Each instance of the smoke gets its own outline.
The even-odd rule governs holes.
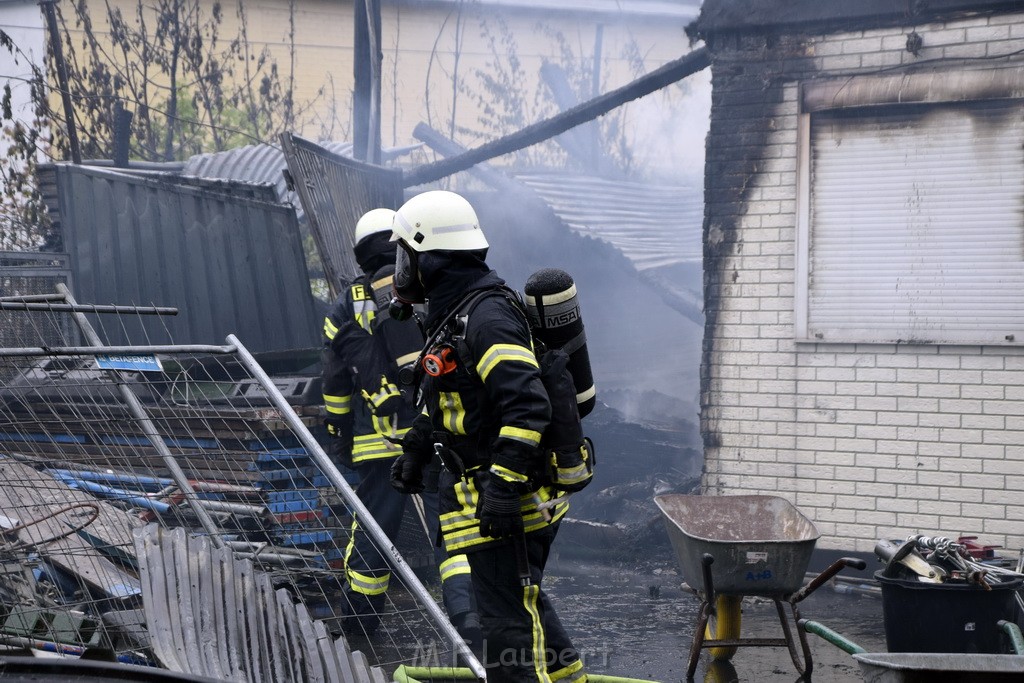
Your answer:
[[[703,183],[705,140],[710,124],[711,89],[710,71],[706,69],[679,82],[630,104],[628,115],[633,134],[632,151],[636,164],[650,179],[665,183],[701,187]]]

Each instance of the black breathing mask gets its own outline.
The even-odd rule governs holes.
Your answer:
[[[420,255],[403,242],[399,241],[397,250],[393,285],[397,299],[410,304],[425,303],[425,291],[420,270]]]

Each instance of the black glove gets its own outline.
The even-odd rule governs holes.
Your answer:
[[[390,483],[395,490],[403,494],[411,494],[418,493],[424,490],[423,471],[433,458],[433,444],[430,438],[429,420],[421,417],[417,419],[402,440],[403,453],[396,459],[391,468],[390,475]]]
[[[480,520],[480,532],[482,536],[498,538],[508,537],[524,533],[524,526],[521,509],[520,494],[521,485],[508,481],[492,473],[482,494],[477,514]]]
[[[327,453],[335,464],[340,464],[350,469],[353,467],[352,454],[352,445],[351,436],[345,428],[328,421],[324,423],[329,436]]]
[[[392,487],[400,493],[407,495],[419,493],[424,490],[423,475],[423,464],[409,454],[404,453],[395,459],[390,471],[390,482]]]
[[[372,394],[363,389],[362,394],[373,415],[379,417],[387,417],[395,414],[405,405],[405,401],[396,384],[390,381],[386,376],[382,376],[380,387]]]

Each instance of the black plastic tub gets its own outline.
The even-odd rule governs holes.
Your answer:
[[[874,576],[882,587],[884,629],[888,651],[896,653],[974,653],[1007,654],[998,620],[1016,621],[1017,608],[1014,595],[1024,584],[1024,579],[1018,577],[999,581],[1001,577],[989,575],[991,590],[972,584],[950,582],[938,584],[884,577],[879,570]]]

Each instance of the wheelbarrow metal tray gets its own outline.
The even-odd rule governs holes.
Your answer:
[[[863,680],[867,683],[1000,683],[1024,680],[1024,657],[1014,655],[942,653],[862,653],[853,655],[861,669]]]
[[[673,548],[684,577],[696,589],[703,587],[701,558],[706,552],[714,558],[711,570],[714,592],[725,594],[782,596],[794,593],[801,587],[819,534],[814,524],[786,499],[776,496],[756,495],[715,496],[668,494],[655,497],[655,501],[663,514]]]

